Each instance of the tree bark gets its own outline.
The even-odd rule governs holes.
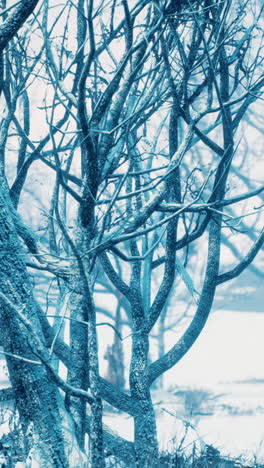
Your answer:
[[[76,321],[87,321],[87,312],[85,315],[85,308],[83,296],[76,293],[72,293],[71,298],[70,316],[72,320],[70,322],[70,353],[71,357],[67,380],[70,385],[87,391],[88,385],[88,369],[89,367],[88,362],[87,325]],[[85,438],[86,400],[81,398],[72,396],[66,398],[67,407],[71,413],[75,423],[76,430],[76,434],[80,447],[84,448]]]
[[[32,13],[38,3],[38,0],[23,0],[8,16],[2,25],[0,25],[0,52],[5,48],[10,40],[14,37],[17,32],[23,25],[27,19]]]
[[[150,393],[147,375],[147,369],[148,349],[149,347],[147,334],[137,332],[133,336],[131,365],[130,370],[130,383],[131,395],[136,402],[138,407],[138,410],[134,417],[134,439],[136,458],[136,467],[146,467],[150,466],[152,458],[158,455],[158,447],[155,416]]]
[[[9,355],[6,358],[10,380],[14,391],[16,404],[20,415],[24,434],[28,444],[26,448],[29,466],[38,463],[38,466],[50,468],[55,467],[68,468],[69,464],[70,454],[66,452],[69,441],[69,437],[74,444],[77,458],[78,447],[70,425],[70,421],[66,414],[62,399],[57,387],[51,380],[45,368],[39,361],[35,353],[34,336],[30,335],[20,316],[18,311],[29,321],[37,336],[43,343],[43,348],[45,349],[41,328],[37,315],[29,277],[26,268],[25,262],[23,257],[24,253],[19,241],[11,214],[11,202],[7,193],[6,182],[3,177],[0,177],[0,249],[1,253],[0,272],[0,296],[1,313],[0,338],[5,352],[15,355],[33,362],[27,362]],[[68,435],[62,428],[62,419]]]

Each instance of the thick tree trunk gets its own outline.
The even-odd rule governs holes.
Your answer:
[[[27,444],[28,460],[28,466],[36,466],[48,468],[75,466],[73,460],[86,459],[79,451],[71,424],[65,410],[61,396],[56,385],[52,382],[46,369],[40,362],[35,352],[35,334],[42,343],[45,354],[48,360],[48,352],[45,348],[44,341],[36,311],[29,278],[23,257],[23,250],[19,242],[11,213],[11,203],[7,192],[5,180],[1,176],[0,181],[0,250],[1,254],[0,271],[0,312],[1,316],[0,325],[0,336],[4,350],[8,354],[7,361],[10,380],[14,390],[15,398]],[[27,321],[35,332],[30,333],[26,325]],[[13,357],[13,354],[22,358]],[[71,439],[71,446],[68,444]]]
[[[87,390],[88,386],[88,370],[89,366],[88,361],[87,326],[88,325],[80,322],[87,321],[87,313],[85,313],[85,308],[83,296],[76,293],[72,293],[71,298],[71,305],[70,340],[71,360],[67,379],[68,383],[77,388]],[[80,447],[84,448],[85,440],[86,408],[86,400],[77,397],[71,396],[66,398],[67,407],[71,413],[74,420],[77,439]]]
[[[140,401],[140,407],[141,411],[139,415],[134,418],[134,436],[136,459],[136,466],[140,468],[141,467],[150,467],[153,459],[157,457],[158,453],[158,448],[155,416],[153,407],[150,395],[145,399]]]
[[[90,440],[89,438],[91,457],[91,464],[92,468],[104,468],[105,464],[104,456],[102,416],[103,412],[102,405],[102,400],[100,386],[97,337],[96,324],[96,311],[93,299],[93,294],[92,287],[88,273],[91,267],[90,263],[85,254],[89,248],[92,236],[92,232],[87,228],[83,228],[78,234],[78,239],[79,251],[83,253],[82,257],[79,257],[79,253],[75,251],[77,263],[77,270],[79,273],[79,284],[81,293],[83,297],[82,306],[82,314],[86,323],[86,328],[87,358],[86,367],[88,370],[88,376],[89,386],[93,400],[91,407]]]
[[[55,386],[51,384],[48,377],[42,367],[34,364],[27,364],[7,356],[7,362],[10,379],[15,395],[16,404],[19,412],[26,443],[26,452],[30,461],[30,466],[38,463],[40,467],[69,467],[65,449],[65,441],[61,423],[61,414],[59,406],[59,399],[61,398]],[[20,332],[18,338],[16,330],[11,328],[17,326],[13,322],[13,326],[9,324],[7,333],[5,333],[5,338],[4,349],[15,354],[30,357],[26,349],[27,337]]]
[[[147,375],[148,343],[148,337],[146,334],[136,333],[133,337],[132,355],[130,373],[130,381],[131,395],[137,403],[139,412],[134,416],[134,436],[136,459],[136,466],[141,467],[146,467],[151,466],[151,461],[158,453],[158,447],[155,416],[150,394]]]

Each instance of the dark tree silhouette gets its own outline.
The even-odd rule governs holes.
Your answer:
[[[114,455],[129,466],[148,466],[158,454],[156,419],[150,392],[151,385],[187,353],[205,326],[218,285],[235,278],[252,263],[264,242],[263,224],[261,220],[263,185],[253,179],[257,157],[245,149],[242,133],[255,126],[254,112],[262,95],[264,82],[260,21],[262,11],[258,2],[205,0],[199,2],[137,1],[65,1],[59,4],[48,0],[39,5],[37,1],[22,1],[13,6],[2,4],[0,32],[1,66],[1,104],[3,111],[0,136],[0,228],[1,260],[0,269],[1,341],[13,390],[4,394],[15,399],[23,432],[28,466],[62,467],[87,466],[88,457],[93,467],[103,467],[107,456]],[[97,316],[105,311],[104,326],[115,328],[115,344],[111,351],[123,356],[117,341],[123,337],[121,323],[130,328],[131,352],[128,392],[101,376],[98,349],[101,345],[102,325]],[[180,339],[169,350],[161,345],[159,358],[150,362],[151,333],[160,320],[163,329],[169,299],[175,306],[175,319],[178,313],[176,280],[182,282],[196,309]],[[134,443],[127,442],[102,425],[103,401],[134,418]],[[220,255],[226,241],[226,232],[233,232],[246,248],[234,250],[237,263],[227,271]],[[109,308],[96,291],[102,287],[109,297]],[[52,304],[42,302],[45,296],[54,298]],[[115,326],[115,310],[120,314]],[[89,433],[89,451],[85,440]],[[259,149],[252,140],[255,153]]]

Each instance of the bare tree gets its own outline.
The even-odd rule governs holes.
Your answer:
[[[106,456],[113,454],[130,466],[147,466],[158,453],[155,416],[150,393],[151,385],[186,354],[202,331],[211,310],[217,286],[236,277],[254,260],[264,241],[260,197],[264,186],[255,182],[248,184],[254,170],[236,186],[232,185],[232,174],[255,162],[249,153],[240,159],[241,129],[249,108],[254,127],[254,107],[261,96],[264,82],[260,21],[262,12],[258,2],[236,1],[109,1],[56,2],[46,1],[29,17],[38,2],[20,2],[14,11],[4,4],[0,29],[0,46],[2,51],[2,105],[6,112],[1,124],[1,205],[0,216],[1,268],[1,338],[14,394],[27,443],[26,451],[39,466],[86,466],[88,456],[93,467],[104,467]],[[102,283],[118,300],[117,314],[126,314],[132,342],[128,393],[100,376],[98,350],[98,314],[103,308],[95,289]],[[158,359],[149,363],[149,348],[153,329],[160,319],[163,330],[168,300],[177,301],[176,278],[182,281],[197,308],[181,338],[167,351],[163,348]],[[222,231],[231,231],[243,238],[239,223],[248,223],[249,218],[254,220],[254,232],[251,224],[249,238],[253,243],[230,271],[221,271]],[[102,423],[103,401],[134,417],[134,444],[130,443],[111,433]],[[57,307],[45,313],[41,298],[34,291],[32,276],[38,283],[41,271],[53,279]],[[247,203],[254,197],[260,207],[251,209]],[[66,376],[61,376],[58,361],[66,365]],[[200,263],[204,273],[202,280],[197,275]],[[67,333],[62,333],[66,322],[70,324]],[[86,440],[88,432],[90,442],[88,455]],[[42,213],[35,207],[39,198]],[[115,329],[116,339],[120,338],[120,329]]]

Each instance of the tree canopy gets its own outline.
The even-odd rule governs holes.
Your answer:
[[[264,242],[263,219],[263,182],[257,169],[262,166],[259,140],[262,135],[260,103],[263,95],[263,31],[261,27],[263,8],[257,1],[237,0],[169,1],[85,0],[56,2],[35,0],[12,3],[2,1],[0,33],[0,84],[2,113],[0,136],[0,293],[1,315],[0,338],[22,430],[25,436],[24,458],[32,466],[61,467],[86,466],[88,458],[92,467],[104,467],[108,456],[114,455],[128,466],[147,466],[158,454],[155,414],[151,398],[151,385],[186,354],[203,330],[211,310],[217,287],[240,275],[254,261]],[[134,443],[124,440],[102,425],[103,402],[134,417]],[[173,308],[173,328],[177,328],[179,301],[192,304],[192,314],[183,332],[170,349],[165,348],[163,336],[168,307]],[[114,330],[115,342],[107,355],[114,377],[102,377],[99,349],[103,343],[103,325]],[[129,330],[131,357],[127,372],[127,357],[122,349],[123,327]],[[153,331],[159,328],[159,355],[150,361]],[[264,275],[260,264],[254,263],[255,274]],[[101,295],[107,295],[107,306]]]

